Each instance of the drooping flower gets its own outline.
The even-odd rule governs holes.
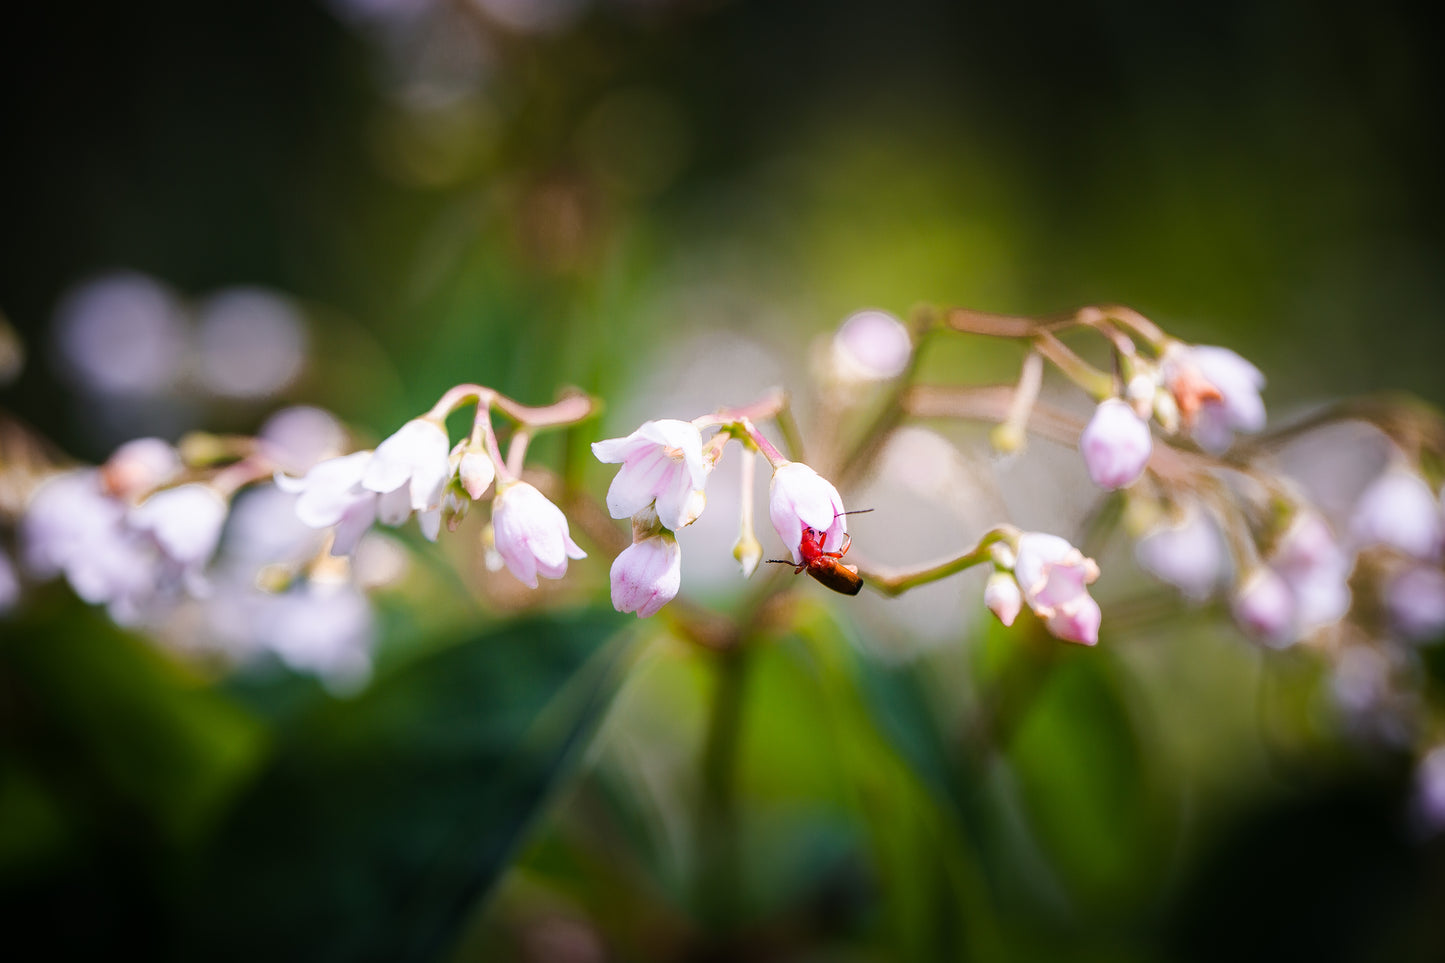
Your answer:
[[[128,521],[132,528],[151,535],[165,556],[186,570],[193,572],[204,566],[215,552],[228,511],[228,503],[214,488],[201,483],[188,483],[153,494],[130,512]]]
[[[620,612],[634,612],[641,618],[650,617],[676,596],[680,587],[680,550],[675,537],[665,530],[636,541],[617,556],[610,570],[611,598],[615,609]]]
[[[492,520],[495,548],[512,574],[531,588],[536,588],[538,575],[557,580],[566,574],[568,558],[581,559],[587,555],[571,538],[568,523],[563,512],[532,485],[519,481],[502,485],[493,503]]]
[[[379,445],[366,465],[361,478],[361,487],[378,495],[377,514],[383,525],[400,525],[414,511],[422,514],[419,520],[425,536],[434,541],[440,526],[440,508],[444,490],[453,470],[450,458],[450,444],[445,428],[423,417],[409,421]]]
[[[1293,644],[1299,634],[1295,598],[1288,585],[1280,575],[1268,566],[1259,566],[1243,580],[1233,598],[1232,609],[1235,619],[1245,631],[1271,647],[1282,648]]]
[[[1142,475],[1152,449],[1152,436],[1147,423],[1139,417],[1126,401],[1115,397],[1101,402],[1081,435],[1079,444],[1091,481],[1107,491],[1132,485]]]
[[[1020,536],[1013,571],[1025,603],[1043,620],[1050,633],[1063,640],[1092,645],[1097,642],[1101,616],[1098,605],[1088,592],[1087,586],[1099,577],[1098,565],[1063,538],[1046,533],[1028,532]]]
[[[1284,580],[1293,597],[1298,634],[1306,635],[1322,627],[1336,623],[1349,611],[1353,597],[1348,582],[1354,566],[1354,558],[1342,548],[1322,516],[1310,509],[1299,513],[1281,538],[1270,560],[1270,565]]]
[[[377,520],[378,495],[362,486],[362,478],[373,453],[369,451],[361,451],[318,463],[298,479],[277,472],[275,483],[281,490],[298,495],[294,510],[302,522],[313,528],[336,528],[331,554],[338,556],[351,555],[364,532]]]
[[[1412,472],[1398,468],[1385,471],[1361,494],[1350,521],[1351,533],[1358,544],[1365,547],[1381,545],[1396,549],[1416,559],[1427,560],[1438,558],[1445,538],[1445,520],[1431,490],[1424,480]]]
[[[594,442],[591,449],[600,462],[622,464],[609,489],[606,502],[613,518],[629,518],[652,505],[663,525],[675,532],[695,521],[705,506],[704,487],[709,468],[703,457],[700,430],[690,423],[673,419],[663,419],[644,423],[628,436]]]
[[[1190,504],[1176,523],[1159,525],[1140,538],[1135,544],[1135,557],[1142,568],[1161,580],[1178,588],[1185,597],[1197,601],[1209,598],[1226,574],[1229,564],[1225,546],[1218,530],[1202,509]]]
[[[846,516],[841,498],[836,488],[807,465],[795,462],[786,462],[775,469],[770,484],[769,513],[774,527],[791,554],[795,565],[803,562],[800,548],[804,530],[809,528],[823,534],[821,547],[824,552],[840,551],[846,531]]]
[[[1265,384],[1264,376],[1255,366],[1226,347],[1175,344],[1165,353],[1162,369],[1164,383],[1174,397],[1185,424],[1198,444],[1207,451],[1220,454],[1231,445],[1234,432],[1257,432],[1263,429],[1267,417],[1260,393]]]
[[[1022,608],[1023,598],[1017,580],[1011,573],[1004,571],[995,571],[990,576],[985,586],[984,597],[985,605],[999,620],[1006,627],[1011,627]]]

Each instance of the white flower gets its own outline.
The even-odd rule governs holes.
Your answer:
[[[1191,505],[1186,508],[1183,518],[1174,524],[1158,526],[1139,539],[1135,547],[1135,557],[1141,567],[1161,580],[1178,588],[1185,597],[1197,601],[1209,598],[1226,572],[1228,560],[1220,533],[1203,510]]]
[[[690,423],[671,418],[646,422],[628,436],[595,442],[592,447],[595,456],[604,463],[621,463],[622,467],[612,481],[607,496],[608,510],[614,518],[629,518],[653,504],[658,516],[665,528],[676,531],[692,523],[701,513],[705,504],[704,484],[710,467],[703,459],[700,431]]]
[[[272,460],[285,472],[295,474],[303,473],[321,461],[342,454],[346,441],[346,432],[335,417],[325,410],[309,406],[294,406],[275,412],[261,427],[258,436]]]
[[[422,527],[428,538],[435,540],[440,520],[439,510],[444,489],[451,476],[450,443],[445,429],[433,421],[420,418],[408,422],[378,446],[362,473],[361,487],[378,494],[378,517],[386,525],[399,525],[413,512],[436,513],[436,519],[421,518]]]
[[[1337,622],[1348,612],[1353,598],[1348,583],[1354,564],[1353,557],[1342,549],[1322,517],[1313,511],[1301,511],[1281,538],[1269,563],[1284,580],[1293,596],[1298,633],[1304,635]]]
[[[1050,633],[1063,640],[1092,645],[1097,642],[1101,613],[1097,604],[1088,593],[1086,586],[1096,580],[1099,574],[1098,565],[1063,538],[1051,534],[1031,532],[1020,536],[1013,570],[1024,600],[1044,622]]]
[[[1097,485],[1109,491],[1132,485],[1142,474],[1152,451],[1152,436],[1147,423],[1137,415],[1127,402],[1116,397],[1101,402],[1080,437],[1079,447],[1091,479]]]
[[[274,477],[277,488],[298,495],[295,507],[297,517],[308,526],[319,529],[337,526],[331,554],[341,556],[350,555],[362,535],[377,520],[378,496],[361,486],[361,480],[372,455],[371,451],[361,451],[318,463],[298,479],[279,473]]]
[[[620,612],[635,612],[641,618],[650,617],[676,596],[680,587],[680,549],[671,532],[663,531],[635,542],[618,555],[610,570],[611,598],[615,609]]]
[[[985,587],[984,596],[985,605],[999,620],[1006,628],[1012,625],[1021,610],[1023,600],[1020,588],[1016,579],[1010,572],[996,571],[990,575]]]
[[[1232,611],[1237,622],[1250,634],[1272,647],[1281,648],[1291,645],[1299,636],[1295,599],[1289,587],[1280,575],[1267,566],[1261,566],[1249,575],[1237,590],[1232,603]]]
[[[210,486],[200,483],[188,483],[153,494],[129,513],[128,523],[136,531],[149,533],[166,556],[186,570],[195,572],[205,565],[214,553],[229,509],[226,500]]]
[[[770,484],[769,514],[775,529],[792,556],[794,564],[803,563],[800,546],[805,528],[823,533],[822,548],[824,552],[840,551],[846,531],[846,518],[842,501],[837,489],[808,466],[802,463],[786,462],[774,471]]]
[[[905,326],[891,314],[876,310],[868,310],[854,314],[845,320],[832,339],[832,375],[846,382],[860,382],[892,379],[902,373],[907,366],[913,351],[912,341]]]
[[[1434,639],[1445,633],[1445,572],[1433,567],[1415,566],[1391,579],[1385,589],[1386,606],[1393,628],[1409,641],[1424,641]]]
[[[1397,468],[1382,473],[1360,496],[1351,519],[1351,534],[1361,546],[1381,545],[1396,549],[1416,559],[1430,560],[1438,557],[1445,537],[1445,526],[1438,503],[1425,481],[1414,473]]]
[[[1236,353],[1224,347],[1176,344],[1165,353],[1163,368],[1163,378],[1196,442],[1207,451],[1220,454],[1230,446],[1234,432],[1257,432],[1263,429],[1267,417],[1260,393],[1265,383],[1264,376],[1255,366]]]
[[[553,580],[565,576],[568,558],[581,559],[587,556],[570,537],[568,523],[562,511],[526,481],[503,485],[493,501],[492,520],[495,548],[512,574],[531,588],[536,588],[538,574]]]

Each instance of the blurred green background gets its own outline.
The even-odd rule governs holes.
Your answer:
[[[1445,403],[1441,61],[1421,13],[1409,4],[930,3],[518,0],[260,0],[248,4],[33,5],[0,36],[0,306],[32,356],[0,402],[76,458],[103,459],[127,426],[100,429],[52,364],[50,321],[67,289],[104,271],[140,270],[191,298],[233,284],[266,285],[304,304],[311,347],[305,375],[279,399],[178,404],[165,425],[251,431],[281,402],[319,403],[379,438],[458,381],[479,381],[532,404],[573,383],[608,400],[602,423],[536,449],[554,467],[645,417],[698,415],[665,395],[672,369],[721,335],[763,345],[775,370],[713,373],[745,403],[757,377],[802,384],[810,341],[862,306],[904,313],[920,301],[1026,314],[1122,301],[1190,340],[1232,345],[1266,370],[1276,416],[1347,394],[1399,388]],[[760,629],[745,658],[698,650],[610,611],[596,563],[549,614],[488,609],[447,577],[382,602],[384,648],[372,688],[346,700],[285,672],[202,677],[52,588],[0,627],[0,939],[59,957],[136,949],[144,958],[449,959],[1169,960],[1445,958],[1445,851],[1410,832],[1408,759],[1350,738],[1320,698],[1320,669],[1304,654],[1263,657],[1209,610],[1175,608],[1087,652],[973,619],[958,639],[907,660],[879,658],[865,622],[808,600],[786,629]],[[956,378],[1008,378],[1009,357],[986,349],[948,361]],[[737,712],[735,767],[705,733],[709,712]]]

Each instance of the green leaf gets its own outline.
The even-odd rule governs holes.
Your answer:
[[[185,958],[198,958],[224,946],[227,956],[331,960],[433,960],[454,943],[469,915],[510,863],[528,829],[558,786],[568,778],[616,692],[628,649],[622,638],[606,645],[618,622],[610,613],[514,623],[407,665],[353,700],[324,703],[284,733],[274,760],[197,870],[184,938]]]

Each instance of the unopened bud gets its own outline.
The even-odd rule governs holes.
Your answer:
[[[1010,627],[1021,610],[1023,600],[1021,590],[1015,577],[1010,572],[996,571],[988,578],[984,593],[984,603],[1005,627]]]
[[[494,480],[496,472],[494,463],[485,452],[470,449],[461,456],[458,471],[458,476],[462,486],[473,500],[479,500]]]
[[[741,533],[733,548],[733,557],[739,562],[743,578],[749,578],[754,573],[762,558],[762,548],[752,531],[746,530]]]
[[[449,487],[445,493],[441,507],[441,519],[449,532],[455,533],[466,516],[472,500],[459,497],[455,491]]]
[[[1180,413],[1178,405],[1172,393],[1158,390],[1153,397],[1153,413],[1155,418],[1166,433],[1173,434],[1179,430],[1180,424]]]
[[[1125,391],[1125,399],[1140,419],[1148,421],[1154,404],[1154,397],[1157,391],[1157,379],[1150,374],[1141,372],[1133,376],[1129,381]]]
[[[1001,454],[1011,454],[1022,449],[1026,441],[1026,433],[1022,427],[1013,423],[1005,422],[994,427],[991,431],[989,436],[992,447]]]

